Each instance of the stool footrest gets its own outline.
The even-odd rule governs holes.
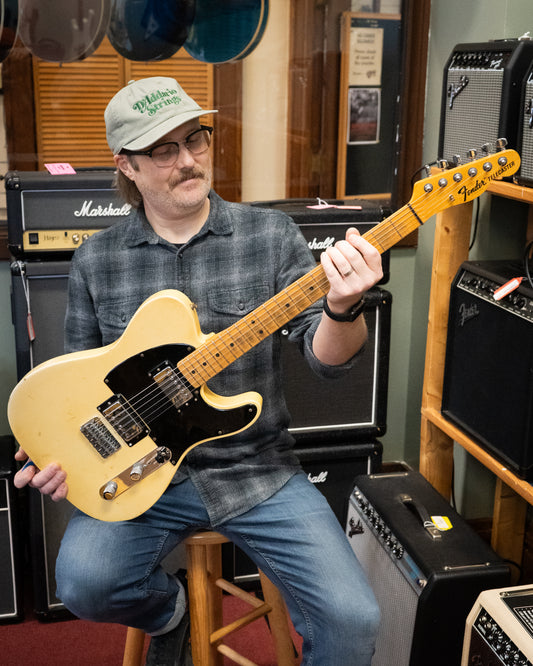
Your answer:
[[[210,640],[211,644],[215,644],[226,636],[260,618],[264,616],[271,611],[271,607],[265,603],[242,616],[229,624],[224,626],[219,629],[212,632],[210,636]]]
[[[232,649],[226,645],[223,644],[217,647],[218,651],[223,655],[229,658],[233,661],[240,666],[259,666],[255,663],[236,652]]]
[[[214,582],[217,586],[232,595],[238,598],[252,606],[257,607],[264,605],[264,601],[249,593],[223,578],[219,578]]]

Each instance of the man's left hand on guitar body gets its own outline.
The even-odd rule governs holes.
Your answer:
[[[51,464],[46,466],[43,470],[39,470],[34,464],[30,462],[27,455],[24,450],[20,448],[15,455],[15,459],[26,464],[15,474],[14,481],[15,487],[21,488],[27,485],[37,489],[44,495],[49,495],[53,501],[59,501],[66,498],[68,490],[66,482],[66,472],[57,464]]]
[[[381,258],[379,251],[359,234],[358,230],[352,227],[347,230],[345,240],[338,241],[335,246],[327,249],[321,256],[321,262],[330,284],[330,290],[327,295],[327,300],[330,310],[338,315],[346,312],[363,297],[364,293],[383,278]]]

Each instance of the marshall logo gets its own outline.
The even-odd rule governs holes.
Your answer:
[[[308,241],[308,245],[311,250],[319,250],[321,251],[333,246],[335,242],[335,237],[329,237],[329,236],[322,240],[319,241],[315,236],[311,241]]]
[[[121,206],[117,206],[110,203],[105,206],[99,204],[93,206],[93,200],[85,200],[80,209],[73,212],[76,217],[120,217],[129,215],[131,209],[131,205],[126,203]]]
[[[324,483],[327,481],[328,471],[323,471],[318,474],[319,475],[314,476],[310,473],[308,473],[308,479],[311,483],[315,484]]]
[[[462,328],[468,321],[476,317],[480,314],[477,304],[467,305],[465,303],[461,303],[458,310],[459,314],[459,324]]]

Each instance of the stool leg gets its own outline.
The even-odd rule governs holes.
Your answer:
[[[289,618],[284,601],[278,589],[261,570],[259,572],[264,598],[267,603],[271,606],[272,610],[268,615],[269,622],[277,660],[277,666],[294,666],[295,662],[295,652],[294,645],[289,632]]]
[[[210,582],[221,576],[221,550],[220,545],[208,545],[187,544],[187,560],[189,600],[189,608],[191,627],[191,644],[193,663],[203,666],[222,666],[223,658],[210,643],[210,636],[216,626],[220,626],[220,618],[222,610],[222,592]]]
[[[122,666],[141,666],[145,640],[146,635],[145,632],[140,629],[128,627],[126,637]]]

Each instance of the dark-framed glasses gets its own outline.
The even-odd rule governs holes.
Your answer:
[[[210,145],[213,127],[202,125],[199,129],[195,130],[186,136],[184,140],[179,142],[175,141],[162,143],[155,146],[150,149],[142,151],[134,151],[124,150],[125,153],[131,155],[144,155],[149,156],[157,167],[168,167],[173,165],[177,161],[180,149],[183,145],[192,155],[198,155],[207,151]]]

